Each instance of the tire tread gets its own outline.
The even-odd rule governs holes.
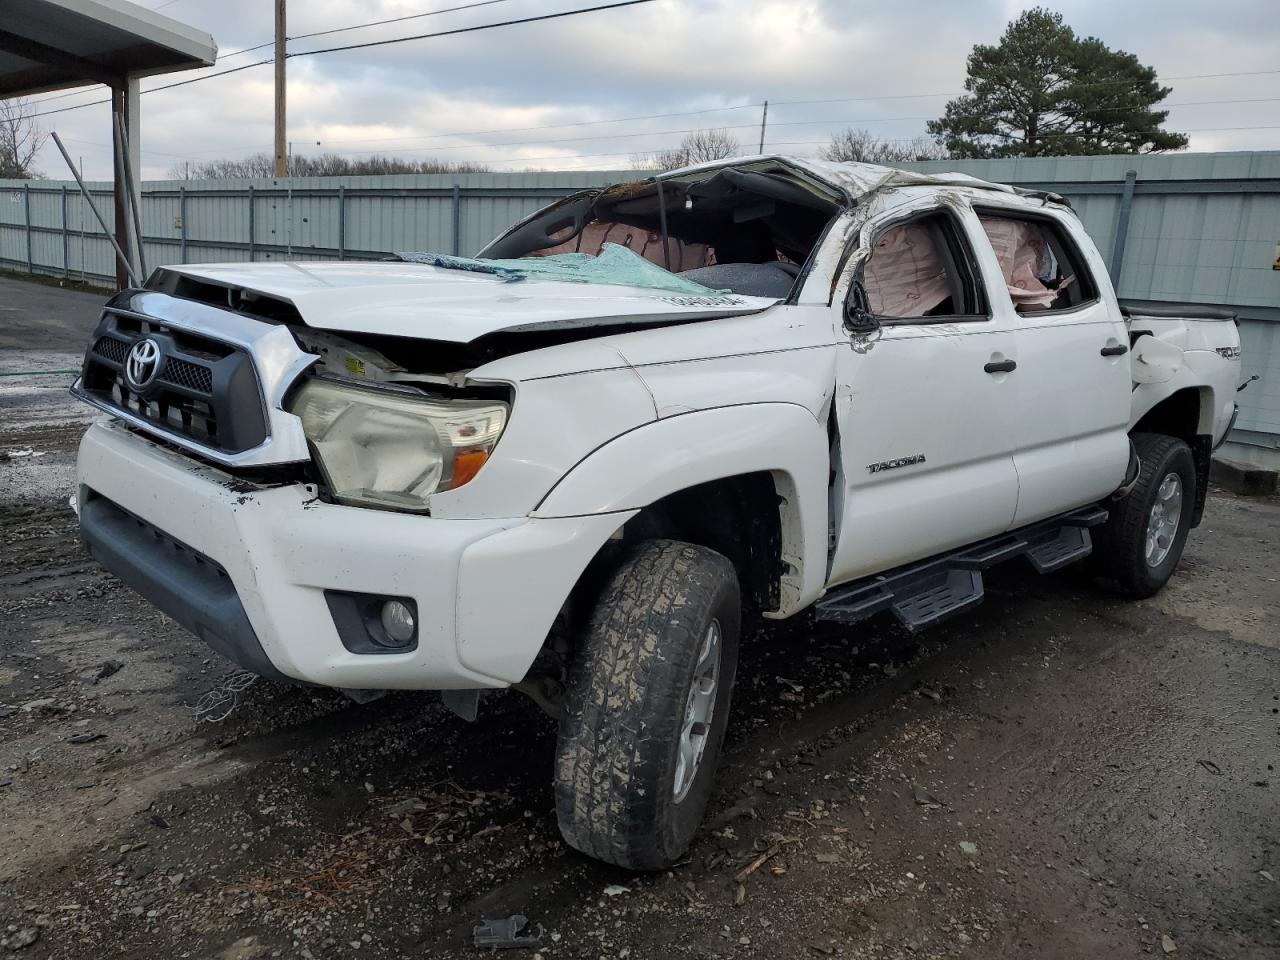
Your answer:
[[[652,790],[641,793],[632,786],[645,778],[641,768],[652,760],[650,736],[683,707],[683,688],[661,674],[673,668],[667,652],[702,642],[693,632],[699,622],[692,614],[716,602],[729,580],[736,596],[736,578],[729,560],[706,548],[671,540],[650,540],[638,545],[612,575],[599,598],[571,671],[568,702],[556,752],[556,808],[562,834],[570,845],[593,857],[633,869],[657,869],[671,856],[670,845],[654,833],[661,819],[662,799]]]

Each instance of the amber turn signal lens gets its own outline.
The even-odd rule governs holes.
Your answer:
[[[477,474],[488,458],[488,453],[483,450],[473,449],[459,451],[455,456],[450,488],[455,488],[468,482]]]

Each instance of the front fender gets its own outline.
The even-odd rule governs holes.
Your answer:
[[[773,475],[780,502],[784,570],[779,609],[767,615],[783,617],[802,609],[822,594],[827,570],[829,449],[825,427],[807,408],[785,402],[722,407],[674,416],[642,426],[620,436],[594,451],[563,477],[531,514],[537,518],[565,517],[612,513],[643,508],[669,495],[702,483],[765,470]]]

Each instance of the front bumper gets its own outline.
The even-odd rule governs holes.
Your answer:
[[[100,422],[87,430],[79,450],[77,502],[86,541],[100,563],[214,647],[253,672],[325,686],[359,689],[447,689],[503,686],[523,679],[565,599],[596,552],[634,512],[556,519],[445,520],[322,503],[312,485],[255,486],[150,441],[116,423]],[[409,652],[352,652],[341,640],[325,591],[413,598],[418,610],[418,646]]]

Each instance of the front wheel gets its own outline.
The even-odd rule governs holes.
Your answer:
[[[1141,466],[1139,477],[1129,495],[1111,507],[1108,522],[1095,532],[1095,568],[1105,582],[1124,596],[1142,598],[1152,596],[1167,583],[1182,555],[1189,532],[1196,496],[1196,475],[1194,462],[1189,446],[1178,438],[1160,434],[1134,434],[1132,438]]]
[[[562,720],[556,754],[555,792],[558,823],[566,842],[583,853],[629,869],[654,870],[670,866],[687,849],[702,818],[708,800],[724,734],[736,668],[740,618],[739,588],[733,566],[725,557],[704,547],[671,540],[651,540],[638,545],[611,576],[591,617],[570,674],[568,703]]]

